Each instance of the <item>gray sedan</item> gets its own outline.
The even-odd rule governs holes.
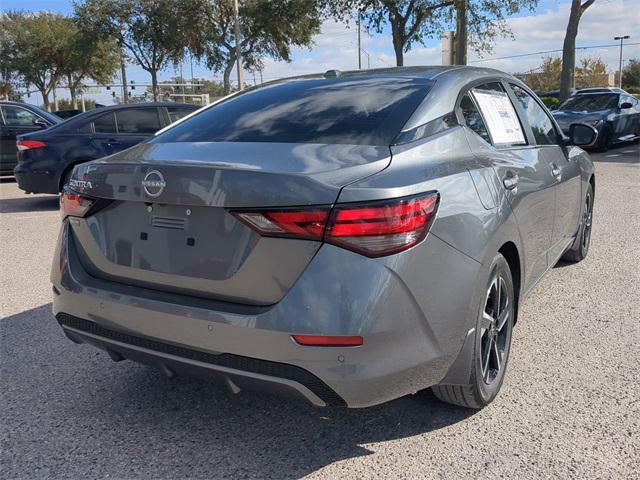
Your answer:
[[[115,361],[126,359],[153,365],[170,377],[181,373],[219,381],[234,392],[256,387],[300,396],[316,405],[371,406],[430,387],[440,399],[466,407],[482,408],[495,398],[504,380],[519,306],[540,279],[561,257],[574,263],[586,257],[589,247],[595,186],[593,164],[578,144],[592,144],[597,131],[589,125],[572,125],[567,139],[538,98],[520,80],[496,70],[466,67],[417,67],[367,71],[326,73],[278,81],[231,96],[176,123],[147,142],[111,156],[77,166],[61,199],[63,221],[52,272],[55,316],[69,339],[106,350]]]

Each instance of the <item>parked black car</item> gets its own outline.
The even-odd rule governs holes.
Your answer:
[[[54,112],[55,114],[61,118],[66,119],[80,114],[83,113],[82,110],[78,109],[68,109],[64,110],[59,110]]]
[[[18,163],[14,171],[18,186],[23,190],[30,193],[56,193],[60,192],[73,167],[78,164],[113,154],[139,143],[152,136],[157,131],[199,108],[194,105],[170,103],[140,103],[99,108],[73,117],[56,126],[45,131],[19,136],[17,142],[18,152]]]
[[[597,138],[591,147],[604,151],[615,143],[633,140],[640,137],[640,101],[631,95],[615,92],[610,93],[580,93],[569,98],[564,102],[552,113],[564,133],[568,134],[570,125],[574,123],[584,123],[592,126],[598,130]]]
[[[35,131],[39,131],[61,122],[62,119],[35,106],[23,103],[4,101],[0,101],[0,175],[13,175],[13,170],[17,162],[16,136]]]

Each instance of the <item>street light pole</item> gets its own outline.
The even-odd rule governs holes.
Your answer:
[[[239,18],[238,0],[234,0],[235,31],[236,49],[237,70],[238,84],[239,91],[243,90],[243,77],[240,38],[241,38]]]
[[[620,40],[619,66],[619,80],[618,85],[621,89],[622,87],[622,69],[623,47],[623,41],[624,39],[628,39],[630,38],[629,34],[624,36],[620,36],[614,37],[614,40]]]
[[[361,54],[361,14],[359,10],[358,13],[357,21],[358,33],[358,69],[360,70],[362,69]]]

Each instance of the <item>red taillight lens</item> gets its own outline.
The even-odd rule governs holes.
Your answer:
[[[241,212],[230,212],[235,216],[249,226],[264,236],[271,236],[290,237],[302,239],[321,240],[329,214],[329,208],[312,208],[308,210],[288,209],[265,211]]]
[[[363,336],[334,336],[312,335],[292,335],[293,340],[300,345],[307,346],[325,346],[346,347],[359,346],[363,345]]]
[[[439,197],[437,191],[425,194],[390,200],[363,203],[339,204],[333,207],[311,207],[303,209],[288,209],[245,211],[231,211],[234,216],[262,235],[324,241],[372,257],[378,257],[400,252],[415,245],[424,239],[437,212]]]
[[[18,140],[16,143],[17,149],[20,151],[36,149],[42,148],[46,146],[44,142],[36,140]]]
[[[400,252],[420,243],[425,237],[437,211],[439,200],[437,191],[429,194],[386,201],[363,204],[354,204],[336,205],[332,211],[324,236],[325,241],[357,252],[370,257],[378,257]]]
[[[79,217],[84,217],[95,203],[96,199],[79,194],[69,190],[65,190],[60,197],[60,208],[62,217],[70,216]]]

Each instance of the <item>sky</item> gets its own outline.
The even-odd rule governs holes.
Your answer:
[[[570,1],[552,0],[541,0],[533,13],[526,10],[507,20],[514,38],[500,38],[495,43],[493,53],[480,57],[469,51],[469,64],[486,66],[514,73],[525,72],[540,65],[543,54],[507,59],[498,59],[506,56],[561,49],[569,13]],[[325,21],[322,25],[320,34],[314,37],[311,49],[297,48],[292,51],[292,61],[288,63],[266,59],[263,80],[269,80],[294,75],[325,71],[329,69],[352,70],[358,67],[357,42],[357,29],[332,21]],[[640,58],[640,0],[597,0],[582,16],[576,47],[615,45],[614,36],[631,35],[627,42],[639,44],[625,46],[622,59]],[[394,66],[395,60],[390,33],[386,31],[381,34],[362,34],[362,47],[370,55],[362,54],[363,67],[367,67],[369,59],[371,68]],[[1,10],[51,11],[67,14],[72,14],[72,0],[0,0]],[[424,45],[416,44],[405,56],[405,65],[441,65],[440,39],[429,39]],[[608,46],[577,51],[577,61],[584,56],[600,56],[612,73],[618,69],[619,46]],[[139,82],[151,82],[148,73],[133,64],[127,67],[127,79]],[[220,80],[221,75],[195,63],[194,76]],[[166,80],[178,74],[179,70],[172,67],[160,74],[160,80]],[[90,96],[102,103],[111,103],[110,93],[106,92]],[[186,59],[183,66],[184,77],[190,77],[190,61]],[[245,73],[245,82],[252,84],[254,79],[253,73]],[[27,99],[30,103],[39,103],[39,95],[33,95]],[[546,54],[560,56],[560,52]],[[60,97],[66,97],[65,92],[60,92]],[[261,81],[257,74],[256,82]]]

